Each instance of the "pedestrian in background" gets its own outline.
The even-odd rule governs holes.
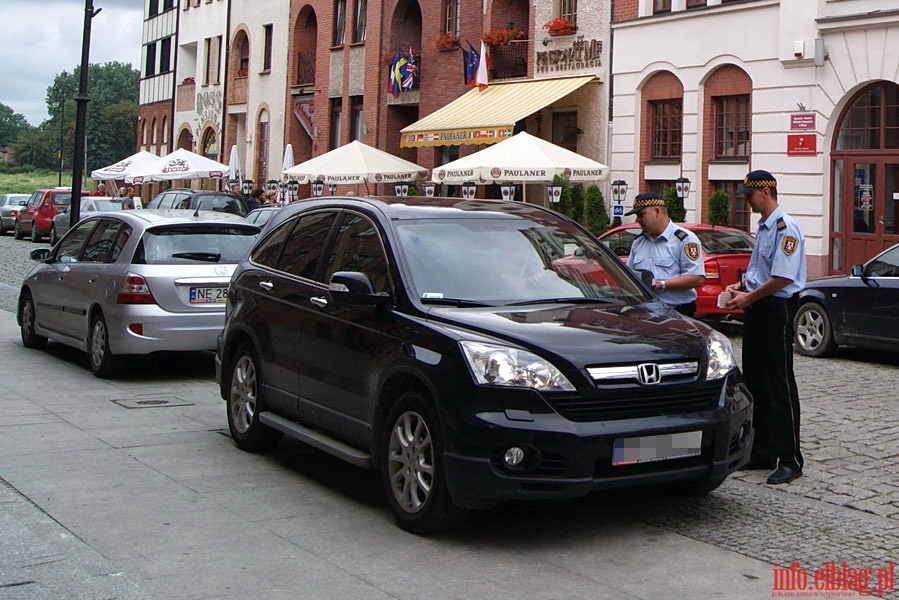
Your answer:
[[[727,286],[733,297],[727,304],[727,309],[743,309],[745,313],[743,333],[743,372],[746,383],[754,399],[754,418],[755,437],[750,461],[743,468],[773,470],[766,482],[774,485],[788,483],[801,476],[804,461],[800,449],[800,405],[793,367],[793,322],[798,306],[798,294],[806,284],[806,266],[804,238],[797,222],[778,205],[776,179],[768,171],[756,170],[747,174],[742,188],[735,193],[743,196],[753,212],[761,215],[756,236],[756,241],[743,282]]]
[[[108,196],[108,191],[107,193],[106,185],[103,183],[99,183],[93,195],[93,196],[104,197]]]
[[[256,188],[251,195],[247,200],[247,206],[248,212],[256,209],[262,206],[262,199],[265,192],[262,188]]]
[[[670,219],[663,199],[658,193],[648,192],[635,197],[633,208],[626,215],[636,214],[636,219],[642,230],[642,234],[636,237],[630,249],[628,264],[635,271],[648,270],[653,274],[652,287],[662,302],[691,317],[696,311],[696,288],[703,286],[705,279],[705,271],[699,239],[693,232],[677,226]]]

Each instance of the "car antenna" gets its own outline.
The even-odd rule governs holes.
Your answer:
[[[198,217],[199,215],[199,202],[198,204],[194,214],[193,215],[194,217]]]

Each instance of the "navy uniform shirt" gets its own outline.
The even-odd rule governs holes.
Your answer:
[[[756,289],[772,276],[786,278],[792,282],[773,295],[776,297],[787,298],[803,289],[806,282],[806,261],[803,235],[794,219],[778,206],[765,220],[759,222],[755,245],[746,274],[745,291],[751,291]]]
[[[706,276],[699,239],[693,232],[677,226],[670,220],[668,225],[662,233],[655,239],[644,233],[634,239],[627,264],[634,270],[650,270],[656,280],[666,280],[684,274]],[[655,293],[668,306],[677,306],[695,301],[697,293],[694,287],[686,290],[660,290]]]

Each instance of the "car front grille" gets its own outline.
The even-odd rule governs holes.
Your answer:
[[[713,382],[697,386],[672,385],[664,386],[631,386],[597,390],[596,396],[586,397],[565,397],[549,398],[548,401],[559,414],[572,421],[581,422],[674,415],[712,409],[717,406],[719,396],[721,392],[721,382]]]

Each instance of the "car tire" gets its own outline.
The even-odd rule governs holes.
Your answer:
[[[6,236],[8,229],[1,224],[0,225],[0,235]]]
[[[49,338],[35,334],[35,329],[36,315],[34,301],[29,291],[23,291],[22,296],[19,318],[20,322],[20,330],[22,342],[25,347],[34,349],[43,347],[47,342]]]
[[[816,302],[808,302],[799,307],[794,322],[795,342],[801,354],[812,357],[823,357],[833,354],[837,346],[834,339],[832,324],[826,309],[820,304]]]
[[[51,246],[55,245],[58,240],[55,225],[51,225],[51,227],[49,237],[49,242]]]
[[[39,243],[42,238],[36,223],[34,221],[31,226],[31,231],[30,238],[32,243]]]
[[[110,378],[121,372],[122,362],[120,357],[113,355],[109,346],[109,330],[103,314],[98,312],[92,319],[88,343],[88,351],[90,367],[96,377],[103,378]]]
[[[274,447],[281,439],[283,433],[259,422],[259,415],[264,409],[264,401],[261,394],[262,387],[262,376],[255,353],[249,343],[244,343],[238,347],[230,363],[230,383],[227,401],[227,418],[230,432],[238,448],[247,451],[263,451]]]
[[[431,402],[417,392],[409,391],[400,396],[388,415],[380,446],[382,457],[380,468],[381,478],[387,500],[398,526],[407,531],[417,534],[428,534],[452,528],[463,521],[468,511],[454,505],[449,492],[443,464],[444,444],[439,422]]]
[[[20,228],[19,222],[17,220],[16,223],[14,227],[14,239],[19,240],[20,240],[24,239],[24,235]]]

